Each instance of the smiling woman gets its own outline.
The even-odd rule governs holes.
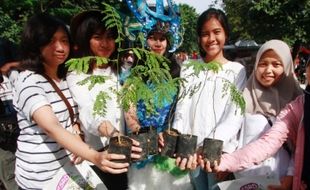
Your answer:
[[[160,55],[164,55],[165,51],[166,53],[167,43],[168,45],[167,37],[165,32],[161,31],[157,30],[159,31],[152,31],[148,34],[147,39],[147,43],[151,51],[152,51]]]
[[[21,67],[22,71],[16,80],[13,98],[14,106],[17,110],[20,132],[18,139],[18,148],[16,152],[16,169],[15,171],[17,184],[23,189],[42,189],[45,185],[65,163],[70,161],[70,153],[63,148],[64,147],[73,152],[78,153],[74,147],[77,144],[81,149],[86,148],[86,144],[69,132],[73,130],[74,117],[68,120],[70,114],[62,100],[44,76],[47,76],[53,79],[73,109],[73,116],[76,111],[70,92],[68,90],[67,83],[64,78],[65,74],[59,69],[68,57],[71,48],[69,32],[65,24],[59,20],[46,14],[38,14],[29,19],[23,31],[21,43]]]
[[[228,60],[223,53],[224,45],[229,36],[229,29],[227,19],[225,13],[218,9],[210,8],[201,14],[198,19],[196,29],[198,37],[201,58],[201,64],[212,65],[212,61],[218,63],[221,68],[218,72],[210,70],[202,72],[197,75],[192,75],[193,71],[185,68],[188,63],[183,63],[184,67],[180,75],[186,79],[184,87],[180,89],[180,94],[184,93],[192,87],[195,86],[199,87],[192,96],[188,96],[177,103],[173,127],[183,134],[190,134],[198,136],[198,145],[202,145],[204,138],[218,139],[223,141],[223,152],[233,152],[237,147],[237,135],[241,127],[243,118],[239,108],[235,106],[230,97],[233,93],[229,92],[223,97],[223,90],[227,81],[236,86],[236,91],[240,91],[244,88],[246,80],[246,73],[245,69],[240,63]],[[191,175],[191,179],[196,189],[210,189],[215,180],[215,176],[211,174],[207,174],[198,167]],[[183,159],[182,161],[178,160],[181,167],[185,168],[192,164]],[[197,150],[197,154],[201,154]]]
[[[45,69],[47,74],[51,76],[53,76],[53,78],[57,79],[57,76],[55,76],[55,72],[57,74],[58,65],[62,64],[67,58],[69,54],[70,50],[70,46],[69,37],[66,33],[63,28],[58,28],[48,45],[43,47],[41,51],[42,57],[44,58],[43,63],[45,67],[49,68],[50,69]]]
[[[85,135],[85,141],[93,148],[99,151],[103,150],[109,143],[111,137],[120,135],[124,130],[124,123],[121,109],[115,92],[119,90],[119,83],[117,74],[118,61],[111,62],[111,60],[117,60],[117,55],[116,40],[118,32],[116,26],[111,27],[107,27],[107,21],[102,19],[108,15],[99,10],[87,10],[76,15],[71,22],[71,30],[75,47],[73,53],[74,58],[80,58],[92,56],[96,56],[103,59],[109,59],[110,61],[105,64],[100,64],[94,57],[88,63],[88,69],[84,72],[79,72],[75,70],[69,72],[67,77],[69,90],[72,94],[74,101],[78,104],[79,116]],[[127,177],[126,173],[129,163],[116,163],[125,155],[119,155],[113,159],[114,154],[104,151],[107,156],[112,158],[104,163],[105,170],[95,165],[91,164],[94,170],[102,181],[104,182],[108,189],[127,189]],[[93,111],[100,100],[106,102],[105,113]],[[91,88],[88,82],[97,80],[102,78],[101,83],[94,84]],[[98,98],[104,96],[106,100]]]
[[[255,75],[260,84],[266,87],[272,86],[276,84],[281,78],[284,74],[284,66],[280,57],[272,50],[267,50],[267,51],[263,53],[257,65]]]

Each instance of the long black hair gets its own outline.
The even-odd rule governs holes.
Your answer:
[[[21,61],[20,70],[30,70],[35,72],[41,74],[45,73],[43,62],[43,58],[41,55],[41,49],[45,46],[49,44],[53,36],[60,27],[65,31],[67,35],[69,40],[70,48],[71,50],[71,42],[69,30],[64,22],[46,13],[41,13],[36,15],[35,15],[28,20],[25,26],[22,34],[20,46]],[[66,76],[66,71],[64,63],[58,66],[58,77],[63,78]]]
[[[196,30],[198,37],[201,38],[202,36],[202,31],[204,24],[210,20],[212,18],[214,18],[218,20],[223,28],[226,36],[226,42],[228,41],[229,37],[229,33],[230,29],[229,27],[228,20],[225,14],[222,10],[213,8],[209,8],[200,15],[197,21],[197,25]],[[206,52],[204,50],[201,46],[201,42],[199,42],[199,48],[200,54],[203,58],[204,57],[206,56]]]
[[[107,15],[98,10],[90,10],[81,13],[74,17],[71,23],[70,27],[74,44],[73,57],[81,58],[87,56],[94,56],[94,54],[91,50],[90,45],[90,39],[95,33],[99,31],[102,33],[109,32],[114,41],[117,37],[118,33],[116,26],[107,30],[106,26],[106,22],[102,19]],[[113,60],[117,59],[117,46],[115,50],[109,58],[109,59]],[[90,64],[89,72],[91,73],[96,63],[94,60]],[[115,72],[118,67],[110,62],[109,64]]]

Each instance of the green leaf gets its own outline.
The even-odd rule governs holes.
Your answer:
[[[187,68],[193,67],[192,68],[194,72],[193,74],[197,76],[198,76],[201,71],[214,71],[212,72],[217,73],[222,69],[222,65],[219,63],[215,61],[213,61],[206,63],[199,61],[194,60],[190,60],[188,64],[185,65],[186,69]]]
[[[94,110],[93,114],[95,115],[99,115],[104,116],[106,115],[107,104],[107,100],[110,100],[111,99],[107,92],[101,91],[96,97],[96,101],[95,99],[93,110]]]
[[[87,77],[81,81],[77,83],[80,85],[85,85],[89,83],[88,89],[90,90],[97,84],[103,84],[107,81],[105,80],[112,78],[108,76],[98,75],[92,75],[88,77]]]

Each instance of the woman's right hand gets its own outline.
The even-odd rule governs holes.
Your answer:
[[[94,164],[103,171],[106,172],[113,174],[117,174],[124,173],[128,171],[129,163],[119,163],[114,161],[117,160],[122,160],[126,158],[126,156],[125,155],[117,154],[110,154],[106,151],[102,152],[98,152],[96,156],[95,162]]]

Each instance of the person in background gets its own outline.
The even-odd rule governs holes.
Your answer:
[[[179,52],[176,56],[176,59],[179,65],[182,65],[184,61],[187,61],[189,59],[187,53],[182,51],[183,52]]]
[[[130,70],[131,68],[135,63],[136,58],[133,51],[132,50],[128,50],[130,51],[125,52],[121,59],[122,63],[121,66],[121,70],[119,78],[121,85],[123,85],[125,80],[126,80],[126,79],[130,74]]]
[[[16,158],[15,179],[20,189],[43,189],[61,168],[70,161],[76,164],[81,162],[81,158],[91,162],[103,170],[107,170],[106,166],[110,159],[124,159],[125,155],[109,155],[105,152],[98,152],[82,141],[79,135],[81,131],[76,119],[77,113],[77,106],[74,102],[70,93],[66,79],[66,73],[63,64],[69,56],[71,47],[71,42],[69,32],[67,26],[61,21],[45,13],[39,13],[28,19],[23,31],[20,45],[21,53],[20,73],[14,84],[13,93],[13,103],[17,113],[20,134],[17,141],[18,147],[16,153]],[[127,172],[128,163],[123,163],[118,165],[120,169],[113,172],[118,173]],[[59,91],[54,88],[52,84],[59,88]],[[60,93],[65,97],[62,100]]]
[[[198,136],[198,147],[203,145],[202,144],[205,137],[219,139],[224,141],[223,148],[223,152],[232,152],[236,149],[238,144],[237,135],[242,125],[243,117],[238,107],[231,101],[230,92],[223,96],[223,90],[226,79],[234,84],[239,91],[242,91],[246,82],[246,72],[244,67],[240,63],[231,61],[226,59],[223,54],[224,43],[229,39],[229,29],[226,16],[222,10],[211,8],[202,13],[199,17],[197,23],[197,30],[201,59],[202,64],[207,64],[212,61],[218,62],[223,68],[218,72],[208,71],[200,72],[198,76],[192,74],[192,69],[184,67],[181,72],[181,77],[186,79],[184,87],[180,89],[180,95],[187,91],[194,86],[201,86],[192,96],[186,96],[181,100],[177,104],[173,123],[173,127],[183,134],[192,134]],[[195,189],[209,189],[216,181],[215,176],[204,172],[199,166],[194,172],[191,172],[191,179]],[[177,163],[180,168],[184,170],[197,164],[196,160],[192,161],[178,158]]]
[[[17,59],[18,53],[17,49],[13,43],[5,39],[1,38],[0,41],[0,103],[0,120],[4,121],[3,117],[7,118],[16,116],[16,112],[13,107],[12,100],[12,82],[14,81],[14,77],[9,77],[13,75],[15,69],[18,64]],[[10,129],[10,134],[14,134],[9,136],[1,136],[6,134],[2,132],[2,126],[1,124],[0,144],[0,180],[3,184],[6,189],[11,190],[17,190],[18,186],[16,182],[14,173],[15,169],[15,155],[18,131],[13,128]],[[17,126],[17,120],[16,123]]]
[[[135,58],[134,54],[132,50],[130,50],[123,56],[122,60],[123,58],[122,68],[125,70],[127,70],[131,68],[134,63],[135,59]]]
[[[119,104],[115,93],[120,87],[117,75],[117,66],[110,61],[108,64],[98,65],[95,59],[90,61],[87,73],[75,71],[68,73],[67,79],[69,89],[72,94],[73,100],[78,104],[79,116],[85,136],[85,140],[94,150],[103,151],[108,144],[110,137],[116,136],[124,133],[124,120],[122,111]],[[113,60],[117,59],[116,55],[117,53],[116,47],[117,27],[106,29],[106,23],[102,20],[106,15],[99,10],[88,10],[80,13],[73,18],[70,26],[74,44],[73,57],[80,58],[87,56],[96,56],[106,58]],[[111,154],[107,154],[107,159],[104,164],[104,171],[96,165],[92,166],[94,170],[107,187],[109,189],[127,189],[127,170],[128,164],[117,163]],[[107,93],[108,98],[106,102],[106,114],[101,114],[93,113],[97,96],[102,92]],[[90,89],[87,84],[85,86],[78,83],[92,76],[105,76],[107,81],[95,85]],[[140,155],[132,155],[134,157]]]
[[[294,100],[297,96],[302,94],[303,92],[299,84],[294,75],[294,67],[290,52],[290,48],[285,42],[278,40],[271,40],[264,43],[260,48],[257,54],[253,72],[252,73],[243,92],[243,96],[246,102],[246,111],[244,123],[241,134],[241,138],[239,142],[241,147],[255,140],[262,134],[270,128],[274,122],[276,117],[285,106],[285,105]],[[265,176],[270,179],[278,179],[283,181],[283,187],[286,189],[290,189],[292,182],[293,170],[292,159],[288,144],[285,144],[275,155],[265,160],[260,164],[239,172],[235,173],[235,177],[238,178],[253,176]]]

